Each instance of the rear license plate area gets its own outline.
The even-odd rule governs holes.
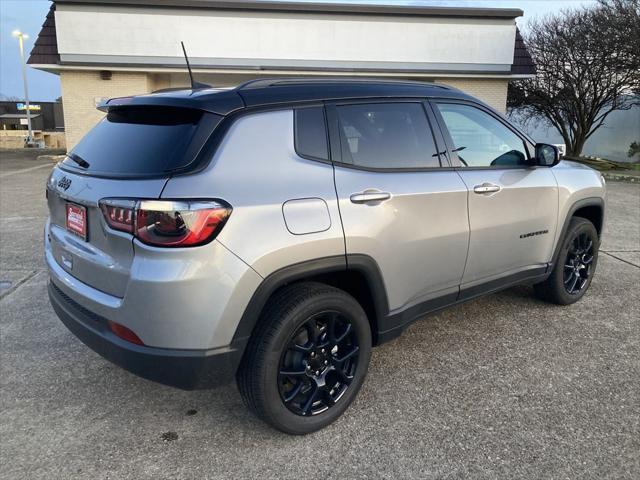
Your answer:
[[[67,203],[66,206],[66,229],[70,232],[76,235],[86,241],[87,237],[87,214],[86,207],[77,204]]]

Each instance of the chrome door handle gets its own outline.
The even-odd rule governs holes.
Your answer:
[[[480,185],[476,185],[474,188],[474,192],[478,194],[493,193],[500,191],[501,187],[497,185],[486,182]]]
[[[376,191],[372,190],[366,190],[366,191],[359,193],[352,194],[350,197],[351,202],[357,204],[374,203],[381,202],[387,200],[391,198],[391,194],[387,192]]]

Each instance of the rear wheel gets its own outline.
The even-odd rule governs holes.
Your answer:
[[[270,300],[262,315],[259,327],[252,337],[238,374],[238,387],[245,403],[258,417],[280,430],[294,434],[306,434],[322,428],[336,420],[348,407],[357,394],[365,378],[371,351],[371,331],[365,312],[355,299],[343,291],[323,284],[306,282],[285,287]]]
[[[599,239],[596,229],[590,221],[579,217],[573,217],[571,221],[551,275],[545,281],[534,286],[536,294],[542,299],[556,304],[567,305],[575,302],[583,296],[589,287],[595,272],[598,257]]]

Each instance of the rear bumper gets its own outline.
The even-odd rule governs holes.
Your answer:
[[[90,348],[111,362],[141,377],[167,385],[187,390],[210,388],[231,382],[239,365],[244,347],[239,345],[208,350],[188,350],[159,348],[135,345],[121,339],[111,332],[107,320],[81,306],[50,281],[48,290],[51,303],[57,315],[69,330]]]

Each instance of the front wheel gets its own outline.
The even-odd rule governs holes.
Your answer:
[[[259,326],[252,336],[238,373],[238,387],[245,403],[258,417],[281,431],[293,434],[307,434],[325,427],[337,419],[348,407],[356,396],[365,378],[371,353],[371,333],[367,316],[358,302],[344,291],[319,283],[306,282],[285,287],[270,300],[261,317]]]
[[[579,300],[586,292],[594,276],[598,258],[599,240],[598,234],[593,224],[588,220],[574,216],[571,220],[555,265],[551,274],[544,282],[534,285],[536,294],[542,299],[556,304],[565,305],[571,304]]]

